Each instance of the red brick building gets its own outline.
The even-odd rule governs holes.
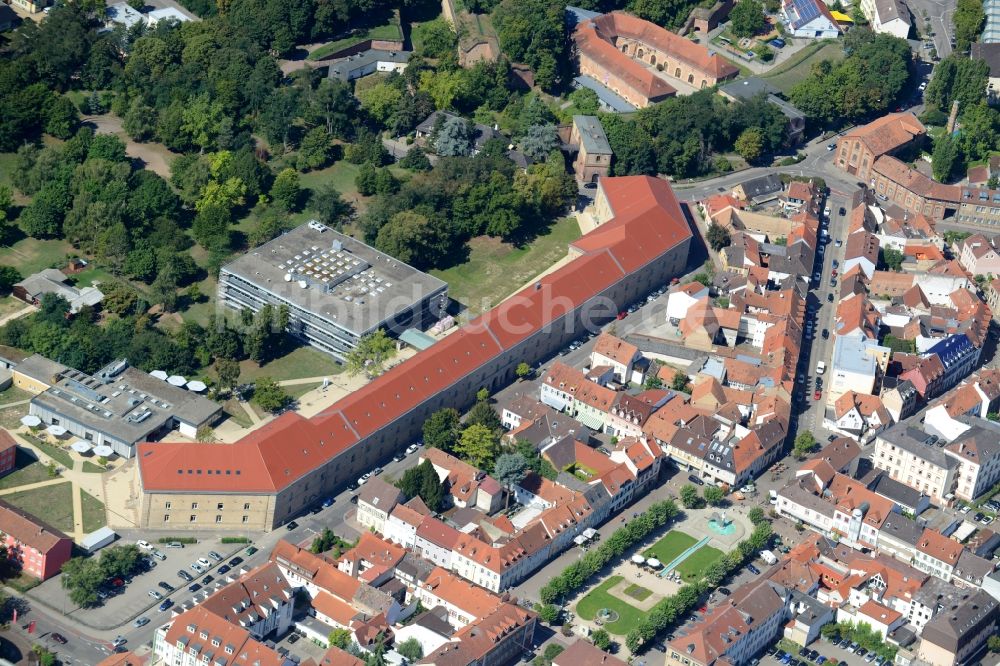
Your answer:
[[[63,563],[70,559],[73,542],[68,536],[41,521],[32,515],[0,499],[0,536],[10,555],[18,560],[24,573],[45,580],[59,572]]]
[[[872,168],[876,160],[885,155],[893,154],[921,140],[926,132],[921,122],[911,113],[894,113],[882,117],[864,126],[856,128],[846,134],[838,141],[835,162],[839,168],[865,181],[873,177]]]
[[[9,433],[4,429],[0,428],[0,476],[4,476],[14,470],[16,462],[17,443]]]

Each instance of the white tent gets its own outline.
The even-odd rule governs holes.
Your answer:
[[[54,425],[50,425],[45,429],[48,433],[55,437],[60,437],[64,436],[67,432],[66,428],[62,426],[57,425],[53,424]]]
[[[101,457],[108,457],[114,454],[114,450],[109,446],[105,445],[101,445],[94,448],[94,454]]]
[[[22,424],[28,427],[36,427],[41,424],[41,420],[38,416],[29,414],[21,418],[20,421]]]
[[[645,558],[640,555],[636,554],[632,556],[631,560],[633,563],[641,565],[645,563]]]
[[[649,558],[646,562],[647,565],[654,569],[659,568],[662,566],[661,562],[655,558]]]
[[[207,387],[205,383],[197,380],[192,380],[187,383],[186,388],[191,391],[196,393],[200,393],[205,391]]]
[[[75,451],[82,454],[87,452],[91,450],[92,445],[86,441],[82,440],[77,440],[71,444],[71,448]]]
[[[587,540],[586,539],[586,538],[581,535],[577,535],[573,540],[575,544],[579,546],[585,544]]]
[[[593,539],[597,535],[597,531],[592,528],[587,528],[582,532],[583,536],[587,539]]]
[[[183,376],[173,375],[167,378],[167,382],[173,386],[182,387],[188,382]]]
[[[167,380],[168,376],[166,372],[161,370],[154,370],[149,374],[153,377],[160,380],[165,381]]]

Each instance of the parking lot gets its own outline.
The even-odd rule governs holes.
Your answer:
[[[227,565],[233,557],[242,555],[247,546],[242,544],[222,544],[215,540],[203,540],[196,544],[186,544],[181,548],[167,548],[165,544],[155,543],[151,545],[166,559],[151,558],[156,565],[150,570],[145,570],[122,582],[120,586],[109,586],[106,593],[108,597],[94,608],[80,609],[70,600],[67,591],[61,586],[61,576],[54,577],[29,591],[28,596],[42,600],[47,604],[71,616],[87,615],[87,622],[93,626],[113,627],[126,622],[131,623],[136,616],[145,615],[155,624],[161,621],[159,607],[166,599],[178,604],[192,597],[188,588],[194,581],[203,588],[196,593],[204,593],[203,578],[210,576],[209,586],[225,576],[219,574],[219,567]],[[201,558],[210,564],[199,573],[190,566]],[[192,581],[183,580],[178,574],[182,570],[191,575]],[[219,561],[209,556],[211,550],[223,558]],[[124,545],[132,542],[120,540],[114,545]],[[168,584],[171,589],[165,589],[160,583]],[[152,591],[160,598],[153,598]]]
[[[793,659],[801,666],[815,666],[820,663],[824,666],[878,666],[875,659],[868,661],[869,654],[862,649],[852,653],[849,649],[820,638],[806,647],[819,655],[801,656],[798,649],[784,660],[778,659],[782,654],[772,655],[766,654],[760,661],[763,666],[794,666]]]

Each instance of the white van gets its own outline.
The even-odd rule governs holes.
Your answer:
[[[760,553],[761,559],[769,565],[773,565],[777,563],[778,559],[772,551],[764,549]]]
[[[824,374],[825,370],[825,362],[823,361],[819,361],[816,367],[816,372],[819,376],[820,375]]]

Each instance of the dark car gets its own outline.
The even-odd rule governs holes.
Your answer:
[[[653,645],[653,648],[662,653],[666,653],[666,648],[664,644],[659,642]]]
[[[827,293],[827,301],[831,303],[834,302],[834,297],[833,293],[829,293],[828,295]]]
[[[835,435],[832,435],[828,436],[828,442],[832,442],[838,437]]]
[[[179,577],[188,582],[192,582],[194,580],[192,575],[188,573],[184,570],[179,570],[177,573]]]
[[[844,207],[840,207],[839,210],[839,214],[840,216],[844,216],[846,214],[846,210]]]
[[[58,633],[52,633],[50,636],[52,640],[60,644],[64,645],[68,642],[65,637]]]
[[[752,564],[748,564],[747,569],[752,573],[756,575],[760,575],[760,570]]]
[[[688,480],[697,485],[704,485],[704,481],[696,475],[692,474],[688,476]]]
[[[393,456],[393,461],[397,462],[401,462],[406,459],[405,458],[405,453],[401,452],[400,452]]]
[[[174,587],[172,586],[168,583],[164,581],[162,581],[158,583],[158,587],[168,592],[174,591]]]
[[[778,38],[776,38],[769,41],[769,44],[779,49],[783,48],[785,45],[785,40]]]
[[[353,481],[347,485],[348,490],[353,491],[357,490],[359,486],[356,482]]]
[[[289,532],[298,528],[298,523],[294,521],[290,521],[286,526],[286,528]]]
[[[807,648],[803,647],[798,650],[798,655],[802,657],[808,657],[810,652],[811,651]]]
[[[829,333],[828,329],[823,329],[821,334],[822,334],[823,339],[829,339]]]
[[[227,565],[222,565],[217,569],[217,573],[221,575],[226,573],[230,571],[231,568]]]
[[[215,580],[213,576],[209,575],[206,575],[201,581],[202,585],[208,585]]]
[[[718,592],[721,594],[728,596],[732,593],[731,592],[728,588],[724,587],[720,587],[719,589],[718,587]]]
[[[243,562],[242,558],[237,556],[230,560],[228,564],[232,568],[234,568],[239,565]]]
[[[188,591],[193,593],[198,591],[203,588],[202,587],[200,583],[194,583],[188,587]]]
[[[159,612],[163,612],[167,610],[172,607],[174,602],[170,598],[164,600],[159,607]]]
[[[358,504],[359,499],[359,495],[353,495],[349,500],[351,504]]]

